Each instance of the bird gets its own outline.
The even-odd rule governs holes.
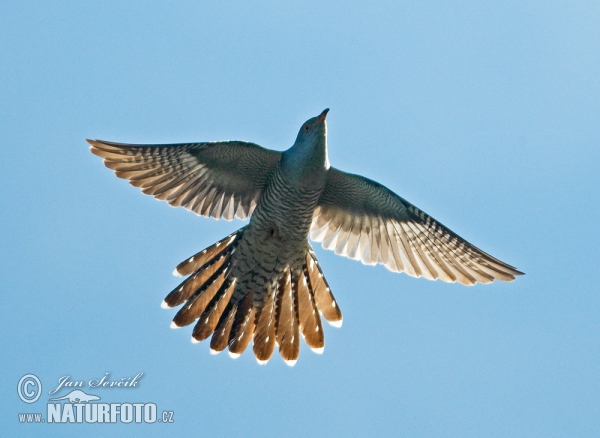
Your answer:
[[[404,272],[411,276],[469,285],[490,283],[495,280],[512,281],[522,272],[482,251],[383,185],[364,177],[339,170],[331,166],[328,159],[326,118],[329,108],[302,124],[293,145],[283,152],[267,149],[251,142],[231,141],[145,145],[127,144],[87,139],[92,153],[102,158],[106,166],[146,194],[202,216],[228,220],[249,218],[248,224],[180,263],[172,273],[186,278],[166,296],[162,304],[164,308],[180,307],[171,324],[172,329],[193,324],[192,343],[210,339],[210,353],[216,354],[227,349],[232,358],[238,358],[251,342],[254,355],[259,364],[267,364],[276,347],[286,364],[293,366],[299,358],[301,336],[310,349],[320,354],[326,345],[321,317],[336,328],[342,325],[342,313],[309,241],[320,242],[324,248],[367,265],[381,264],[391,271]]]

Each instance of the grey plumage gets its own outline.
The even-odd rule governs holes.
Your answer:
[[[334,325],[341,325],[342,315],[328,285],[307,237],[340,254],[367,264],[383,264],[390,270],[415,276],[465,284],[489,283],[495,280],[511,281],[522,272],[475,247],[417,208],[382,185],[363,177],[346,173],[329,166],[327,155],[325,112],[302,125],[294,146],[282,153],[265,149],[255,144],[238,141],[165,145],[131,145],[88,139],[93,153],[103,158],[105,165],[146,193],[175,206],[182,206],[200,215],[229,220],[251,218],[248,225],[178,265],[174,273],[188,277],[164,299],[165,308],[183,305],[173,320],[172,327],[179,327],[196,322],[191,339],[195,342],[211,337],[211,352],[216,353],[227,348],[234,358],[241,354],[252,339],[254,353],[260,364],[268,361],[276,345],[287,364],[295,364],[299,354],[301,333],[309,347],[320,354],[325,346],[321,316]]]

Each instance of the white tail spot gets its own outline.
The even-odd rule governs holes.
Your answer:
[[[237,359],[240,355],[240,353],[235,353],[229,350],[228,352],[229,356],[233,359]]]
[[[256,358],[258,364],[261,365],[266,365],[269,360],[270,359],[262,360],[258,358]]]
[[[334,327],[339,328],[342,326],[343,320],[343,319],[338,320],[340,321],[328,321],[329,324]]]
[[[167,309],[171,308],[171,305],[170,307],[164,299],[161,304],[161,306],[163,309]]]
[[[211,347],[210,349],[210,354],[212,355],[216,355],[220,353],[220,351],[212,349]]]
[[[182,275],[178,272],[177,268],[175,268],[172,273],[173,276],[176,276],[181,277]]]
[[[176,329],[181,328],[181,327],[177,325],[173,320],[170,325],[171,330],[172,329]]]
[[[288,366],[292,367],[296,364],[297,360],[298,359],[292,360],[288,360],[284,359],[284,361]]]
[[[324,348],[324,347],[315,348],[311,347],[310,347],[313,352],[320,355],[321,354],[323,354]]]
[[[192,336],[191,339],[191,343],[195,344],[201,342]]]

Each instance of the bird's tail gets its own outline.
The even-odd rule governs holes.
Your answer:
[[[324,336],[320,314],[332,325],[339,327],[342,322],[342,314],[326,281],[312,248],[307,251],[303,265],[298,269],[285,268],[277,280],[268,286],[266,291],[249,291],[242,300],[235,301],[231,299],[237,281],[231,274],[231,257],[244,231],[244,227],[179,264],[173,274],[189,277],[172,291],[163,302],[163,307],[168,308],[184,304],[175,316],[171,326],[176,329],[197,321],[192,334],[192,342],[199,342],[212,336],[210,345],[211,353],[215,354],[227,348],[232,357],[240,356],[253,338],[253,351],[259,363],[266,363],[270,358],[276,345],[287,364],[294,365],[299,356],[301,332],[309,348],[320,354],[324,348]]]

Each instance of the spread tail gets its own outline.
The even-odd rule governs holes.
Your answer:
[[[163,307],[168,308],[183,305],[174,318],[171,327],[176,328],[186,326],[196,321],[192,336],[192,342],[199,342],[212,336],[210,345],[211,353],[215,354],[228,348],[230,356],[237,358],[253,339],[253,351],[258,363],[263,364],[268,362],[277,344],[281,356],[288,365],[294,365],[298,358],[300,349],[300,333],[304,337],[306,344],[319,355],[324,349],[324,336],[320,315],[337,328],[342,324],[342,314],[325,279],[315,255],[311,248],[307,251],[303,265],[297,269],[286,267],[277,280],[268,286],[266,291],[248,291],[244,298],[235,302],[231,299],[237,281],[231,274],[231,258],[244,231],[242,228],[178,265],[173,274],[189,276],[163,300]]]

